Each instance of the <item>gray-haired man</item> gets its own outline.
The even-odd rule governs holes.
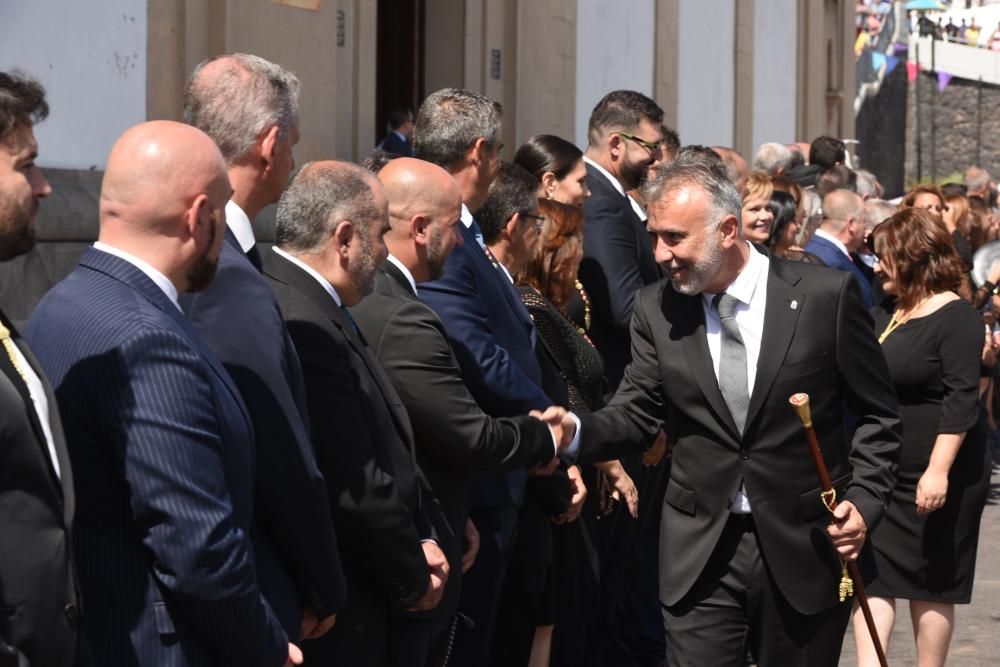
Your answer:
[[[331,628],[346,594],[325,485],[313,452],[300,364],[271,290],[262,276],[251,221],[263,207],[277,201],[286,186],[294,163],[292,148],[298,139],[298,79],[285,68],[250,54],[230,54],[204,62],[195,69],[184,96],[184,120],[208,133],[223,153],[233,194],[226,207],[227,229],[215,280],[207,290],[184,298],[181,305],[199,333],[221,359],[235,381],[253,419],[256,443],[255,540],[260,586],[292,642],[321,635]]]

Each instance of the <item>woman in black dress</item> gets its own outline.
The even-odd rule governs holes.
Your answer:
[[[886,514],[871,537],[879,576],[867,588],[883,645],[887,647],[895,618],[895,599],[909,600],[920,666],[944,665],[954,622],[954,605],[969,603],[972,591],[980,520],[988,489],[990,464],[980,417],[977,393],[984,326],[974,309],[956,293],[964,271],[947,229],[937,216],[918,208],[903,209],[874,229],[868,241],[878,260],[875,271],[882,278],[884,291],[895,298],[895,306],[874,309],[875,324],[899,398],[904,434],[897,483]],[[853,618],[860,665],[877,664],[861,615],[856,608]]]

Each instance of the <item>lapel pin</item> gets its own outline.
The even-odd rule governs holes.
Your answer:
[[[792,310],[796,310],[798,308],[798,304],[797,300],[792,300],[790,303],[790,307]]]

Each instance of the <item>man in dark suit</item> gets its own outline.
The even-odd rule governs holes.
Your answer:
[[[234,194],[226,206],[227,227],[215,279],[206,290],[181,297],[181,305],[196,331],[218,356],[236,384],[252,418],[256,444],[255,521],[254,541],[261,589],[292,641],[320,636],[330,629],[346,594],[324,481],[318,469],[310,438],[305,392],[299,361],[271,289],[262,275],[251,221],[265,205],[278,201],[294,164],[292,148],[298,137],[298,80],[290,72],[257,56],[235,53],[207,61],[195,68],[184,99],[184,120],[210,135],[223,152]]]
[[[635,91],[619,90],[608,93],[593,109],[588,126],[587,182],[592,194],[584,203],[584,255],[577,273],[591,300],[591,325],[589,333],[603,359],[609,390],[614,391],[630,358],[629,325],[636,291],[660,279],[662,274],[655,262],[645,220],[646,214],[626,192],[638,187],[652,165],[662,159],[662,111],[650,98]],[[622,462],[638,486],[640,503],[638,520],[621,511],[603,523],[606,562],[615,564],[603,575],[602,587],[608,600],[610,622],[621,629],[619,646],[612,650],[618,660],[630,659],[629,653],[639,654],[639,664],[659,664],[663,654],[659,609],[656,604],[655,531],[667,463],[648,469],[635,456]],[[642,566],[637,578],[630,573]]]
[[[870,282],[864,273],[855,263],[854,255],[863,244],[866,236],[864,201],[860,196],[847,190],[840,189],[828,193],[822,200],[823,219],[811,240],[807,244],[804,250],[819,257],[827,267],[854,274],[861,288],[863,302],[866,308],[871,308],[874,304]]]
[[[852,604],[836,602],[842,559],[857,559],[868,533],[878,525],[894,483],[900,438],[898,407],[884,360],[853,276],[763,255],[743,240],[739,218],[742,202],[719,162],[694,154],[665,169],[645,188],[657,259],[670,279],[645,288],[638,297],[632,325],[633,359],[610,406],[582,419],[584,429],[579,456],[605,455],[649,441],[663,424],[676,439],[662,516],[660,597],[667,636],[668,665],[740,664],[748,646],[760,665],[836,665]],[[813,420],[840,502],[832,516],[821,500],[817,473],[788,397],[800,391],[811,395]],[[853,435],[845,430],[844,405],[857,420]]]
[[[314,664],[382,665],[408,663],[406,640],[395,631],[394,618],[403,611],[430,611],[439,603],[450,568],[438,541],[447,543],[450,531],[416,464],[413,431],[404,406],[347,310],[372,291],[376,270],[387,255],[382,236],[388,226],[386,198],[374,176],[358,166],[338,161],[307,164],[282,196],[277,213],[274,251],[264,258],[265,273],[281,307],[302,364],[317,457],[328,486],[349,593],[336,626],[326,637],[305,643],[307,659]]]
[[[196,128],[160,120],[131,128],[117,141],[109,156],[101,192],[100,239],[86,251],[77,268],[38,304],[26,333],[56,389],[76,478],[78,504],[74,535],[82,590],[89,604],[82,628],[97,665],[256,665],[271,667],[301,662],[301,653],[287,637],[258,588],[252,539],[254,448],[250,417],[229,375],[182,315],[176,294],[203,289],[211,282],[223,240],[225,203],[232,194],[223,160],[212,140]]]
[[[74,513],[74,495],[72,473],[56,399],[41,367],[6,315],[0,312],[0,465],[0,533],[7,548],[0,550],[0,605],[6,611],[0,626],[0,667],[27,665],[66,667],[73,664],[79,611],[79,597],[72,559],[71,527]],[[30,251],[35,242],[34,224],[41,199],[51,194],[51,188],[35,162],[38,150],[32,127],[49,113],[43,87],[33,80],[20,74],[0,72],[0,261],[6,261]]]
[[[388,114],[388,134],[376,148],[401,157],[412,157],[414,153],[411,142],[414,126],[414,121],[412,111],[406,108],[396,108]]]
[[[480,540],[468,513],[472,470],[532,468],[552,462],[556,435],[537,419],[527,416],[493,419],[480,409],[463,382],[460,369],[438,316],[417,298],[417,284],[440,277],[446,257],[463,240],[459,231],[462,196],[453,178],[441,168],[424,161],[400,157],[378,172],[389,202],[390,229],[384,237],[389,254],[376,277],[375,291],[350,310],[406,407],[413,426],[418,461],[445,512],[455,538],[443,546],[452,566],[444,597],[431,620],[429,661],[411,644],[415,664],[441,665],[458,602],[462,571],[472,566]],[[410,617],[415,624],[429,621]]]
[[[654,259],[642,208],[625,193],[639,186],[649,167],[661,157],[661,126],[663,112],[653,100],[635,91],[617,90],[609,93],[595,106],[588,124],[588,147],[584,158],[587,164],[587,182],[591,195],[584,203],[584,257],[580,265],[579,276],[591,299],[592,324],[589,332],[605,363],[605,373],[611,390],[617,387],[629,358],[629,325],[635,292],[662,277]]]
[[[463,242],[448,256],[440,278],[418,285],[420,299],[433,308],[443,323],[462,372],[463,381],[484,412],[495,417],[514,417],[558,403],[546,394],[543,372],[535,349],[536,335],[533,322],[516,289],[487,256],[481,231],[471,212],[480,209],[500,168],[501,107],[495,102],[470,91],[448,88],[429,95],[418,113],[415,129],[415,155],[444,168],[459,186],[463,202],[459,231]],[[500,592],[517,530],[518,509],[524,502],[527,475],[524,471],[488,472],[474,476],[470,514],[482,537],[477,564],[464,579],[459,611],[471,617],[475,625],[456,633],[454,657],[456,664],[478,665],[487,660]]]

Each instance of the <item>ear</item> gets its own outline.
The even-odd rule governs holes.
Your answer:
[[[431,220],[423,215],[417,215],[412,217],[409,223],[411,236],[418,245],[427,245],[430,239],[430,234]]]
[[[542,190],[546,198],[551,199],[557,185],[557,179],[554,173],[550,171],[545,171],[541,178]]]
[[[337,246],[337,251],[339,255],[346,257],[348,249],[355,239],[355,229],[353,223],[347,219],[338,223],[334,229],[332,236]]]
[[[739,219],[734,214],[729,214],[719,223],[718,230],[723,236],[722,240],[725,247],[728,247],[740,241],[739,231],[740,227]]]
[[[612,133],[607,140],[608,149],[611,155],[617,158],[624,152],[624,145],[623,147],[624,139],[617,133]]]
[[[470,163],[476,165],[482,164],[485,161],[488,148],[485,138],[479,136],[473,143],[467,152],[467,158]]]
[[[515,212],[508,220],[503,229],[504,233],[509,240],[514,238],[516,236],[518,227],[521,221],[521,216],[520,212]]]
[[[259,141],[260,156],[262,161],[267,169],[273,166],[275,159],[276,146],[280,133],[280,128],[276,125],[270,127],[264,132]]]
[[[206,194],[202,193],[195,198],[185,214],[185,222],[189,236],[194,239],[198,244],[200,238],[211,233],[209,227],[213,224],[210,215],[208,198]]]

